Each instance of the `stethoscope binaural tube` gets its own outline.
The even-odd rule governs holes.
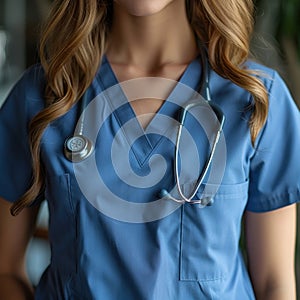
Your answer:
[[[225,118],[220,108],[214,104],[210,103],[209,104],[218,119],[219,125],[215,135],[213,144],[208,158],[198,178],[193,190],[189,196],[185,196],[181,188],[179,176],[178,162],[179,160],[179,149],[181,137],[182,129],[184,125],[186,116],[188,111],[193,107],[203,105],[197,102],[198,103],[191,103],[182,108],[180,113],[178,122],[179,122],[176,141],[175,147],[174,170],[176,187],[179,195],[180,199],[177,199],[171,195],[166,189],[162,189],[159,194],[159,197],[169,199],[179,203],[183,203],[200,204],[205,206],[209,206],[213,203],[213,199],[210,197],[206,197],[202,199],[193,200],[205,177],[207,173],[212,162],[213,157],[224,125]]]
[[[215,104],[211,102],[211,98],[209,84],[209,68],[208,63],[206,60],[205,69],[205,78],[204,87],[206,102],[210,107],[213,111],[217,118],[219,125],[214,137],[214,141],[208,158],[202,170],[192,191],[189,196],[184,195],[180,184],[178,164],[179,158],[179,149],[182,131],[188,111],[194,107],[204,105],[200,102],[189,103],[181,108],[179,112],[178,121],[179,124],[178,127],[175,148],[174,161],[175,159],[174,166],[175,182],[176,186],[180,199],[174,197],[165,189],[163,189],[159,192],[158,197],[172,200],[178,203],[182,203],[199,204],[205,206],[209,206],[213,204],[213,197],[205,197],[201,199],[193,199],[201,185],[207,173],[212,162],[213,157],[220,137],[222,132],[224,123],[225,121],[225,117],[220,107]]]

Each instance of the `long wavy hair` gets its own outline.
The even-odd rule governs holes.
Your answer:
[[[45,73],[46,83],[44,94],[45,108],[32,119],[29,125],[29,135],[33,165],[33,178],[31,188],[11,207],[11,214],[16,215],[25,207],[29,205],[43,192],[45,181],[43,169],[40,158],[40,146],[41,138],[46,127],[53,121],[66,113],[80,98],[92,82],[106,48],[106,42],[112,22],[113,12],[113,0],[55,0],[52,9],[41,36],[40,49],[40,55],[41,63]],[[252,0],[186,0],[187,13],[190,24],[197,37],[206,45],[211,66],[216,73],[250,92],[253,97],[252,113],[249,123],[251,138],[253,144],[266,120],[268,108],[268,97],[265,87],[253,71],[246,69],[243,65],[249,56],[249,45],[253,29],[253,21],[254,5]]]

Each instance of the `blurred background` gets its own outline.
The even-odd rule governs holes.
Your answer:
[[[255,32],[252,43],[252,51],[257,60],[279,71],[285,80],[291,91],[298,106],[300,107],[300,0],[257,0]],[[10,89],[25,69],[38,61],[37,48],[40,25],[47,15],[51,4],[51,0],[0,0],[0,106]],[[39,218],[38,228],[29,248],[27,256],[29,274],[33,283],[37,284],[41,274],[49,262],[50,256],[50,249],[47,239],[47,224],[48,220],[47,207],[43,205]],[[300,239],[297,237],[296,264],[298,294],[300,294]],[[300,222],[298,222],[298,233],[300,237]],[[298,207],[298,214],[300,219],[300,211]]]

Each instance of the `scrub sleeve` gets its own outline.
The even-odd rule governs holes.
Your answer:
[[[26,72],[13,88],[0,110],[0,134],[1,140],[0,155],[1,159],[0,176],[0,197],[12,202],[16,201],[30,186],[32,178],[32,162],[28,140],[28,125],[30,120],[38,111],[41,107],[41,99],[39,94],[42,89],[41,72],[39,68],[33,67]]]
[[[274,71],[269,92],[269,111],[267,121],[257,142],[257,147],[256,152],[251,161],[250,166],[250,179],[248,203],[246,209],[255,212],[265,212],[280,208],[299,201],[300,199],[300,114],[285,84],[278,74]]]

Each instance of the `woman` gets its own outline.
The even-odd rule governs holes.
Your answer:
[[[276,72],[248,60],[252,25],[253,2],[248,0],[209,1],[205,0],[150,0],[136,1],[56,0],[42,36],[40,56],[42,63],[29,69],[13,89],[0,112],[0,133],[5,145],[1,150],[0,194],[2,198],[0,212],[0,286],[2,299],[29,299],[34,294],[24,272],[24,255],[27,243],[33,231],[39,202],[45,196],[48,202],[50,214],[49,235],[52,252],[51,262],[35,291],[35,299],[285,299],[295,299],[294,257],[295,235],[295,206],[300,194],[300,170],[298,161],[300,125],[299,114],[284,83]],[[204,203],[211,205],[201,209],[198,204],[176,202],[169,198],[183,200],[174,179],[174,137],[178,125],[165,120],[175,120],[179,110],[191,97],[190,90],[200,90],[199,85],[210,90],[210,105],[218,105],[225,117],[223,133],[213,159],[218,162],[210,167],[199,190],[193,199],[215,199]],[[186,198],[192,192],[206,156],[201,150],[203,145],[209,148],[211,141],[203,141],[202,117],[198,119],[189,111],[185,126],[193,142],[181,142],[180,159],[192,166],[180,165],[180,185]],[[81,140],[65,142],[67,137],[73,135],[79,115],[86,108],[85,129],[96,130],[97,138],[87,135],[91,142],[91,156],[79,162],[70,161],[75,157],[66,146],[79,147]],[[126,92],[126,82],[138,82],[133,90],[139,86],[139,78],[154,78],[167,78],[170,84],[162,84],[164,97],[144,94],[133,100],[121,100],[120,86]],[[239,250],[239,240],[243,215],[245,222],[248,268],[246,268]],[[182,86],[185,101],[177,103],[172,97]],[[135,211],[136,207],[145,207],[145,204],[162,204],[158,209]],[[203,198],[205,186],[219,189],[207,198]],[[189,154],[193,144],[199,157]],[[154,172],[160,179],[154,182],[149,176]],[[9,216],[9,202],[14,203],[11,210],[16,217]],[[91,173],[95,162],[98,175]],[[179,82],[174,88],[174,80]],[[216,175],[208,178],[208,173]]]

